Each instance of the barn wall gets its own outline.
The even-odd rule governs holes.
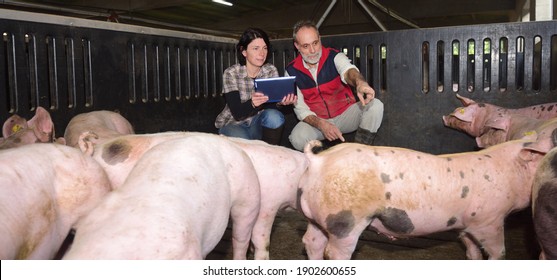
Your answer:
[[[405,147],[433,153],[446,153],[472,150],[476,147],[474,139],[458,131],[444,127],[441,116],[451,113],[454,108],[462,106],[456,94],[506,107],[517,108],[542,103],[557,101],[557,21],[548,21],[439,28],[371,33],[322,37],[323,44],[344,51],[359,68],[385,105],[385,116],[375,144]],[[295,54],[292,40],[273,41],[275,63],[282,71],[286,63],[292,60]]]
[[[39,15],[50,22],[42,22],[29,13],[21,13],[22,16],[30,16],[29,20],[11,19],[0,16],[0,26],[3,41],[0,45],[0,115],[3,120],[13,113],[30,118],[38,105],[49,110],[55,123],[56,135],[62,135],[65,127],[71,118],[77,114],[94,110],[117,110],[131,122],[139,133],[173,130],[190,130],[216,132],[213,124],[216,116],[224,105],[221,94],[222,71],[235,62],[234,47],[235,40],[178,32],[67,18]]]
[[[49,110],[55,123],[56,135],[60,136],[70,119],[77,114],[94,110],[116,110],[131,121],[139,134],[173,130],[186,130],[216,133],[214,119],[224,106],[222,94],[222,71],[235,62],[234,48],[236,40],[188,33],[4,10],[0,10],[0,28],[3,36],[0,45],[0,120],[16,113],[29,119],[38,105]],[[443,126],[441,116],[462,105],[455,97],[456,93],[476,100],[513,108],[557,101],[557,21],[547,21],[367,33],[322,37],[323,44],[342,50],[350,57],[377,92],[377,96],[385,105],[385,116],[376,144],[405,147],[432,153],[445,153],[471,150],[475,148],[474,138]],[[273,61],[282,75],[285,65],[296,56],[291,40],[274,40],[273,44]],[[297,121],[291,109],[286,111],[288,132]],[[284,134],[283,145],[290,146]]]

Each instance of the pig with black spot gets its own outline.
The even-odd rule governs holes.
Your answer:
[[[557,260],[557,148],[553,148],[543,159],[537,171],[534,182],[532,193],[532,206],[533,222],[536,234],[541,248],[540,259],[548,259]]]
[[[317,154],[313,152],[322,144],[314,140],[304,148],[309,161],[308,169],[301,180],[301,209],[310,222],[303,238],[309,259],[350,259],[362,231],[369,228],[392,238],[405,238],[452,230],[460,232],[460,238],[466,248],[466,256],[470,259],[482,259],[484,252],[489,259],[501,259],[505,257],[504,222],[509,213],[529,206],[534,174],[540,160],[546,151],[532,147],[531,139],[522,139],[503,143],[480,151],[454,154],[437,155],[396,147],[367,146],[353,143],[343,143]]]
[[[145,150],[140,146],[136,146],[141,155],[139,159],[130,161],[131,170],[124,166],[125,180],[102,201],[100,205],[88,214],[79,225],[71,249],[64,255],[64,259],[203,259],[212,251],[221,239],[227,227],[229,218],[232,222],[232,243],[234,259],[246,259],[252,230],[260,210],[260,191],[259,182],[251,160],[244,152],[221,135],[196,133],[190,134],[170,133],[165,137],[159,139],[157,144]],[[134,150],[133,142],[121,139],[109,141],[105,147],[121,147],[123,156]],[[123,138],[134,140],[148,140],[155,137],[142,137],[129,135]],[[128,156],[121,157],[117,153],[110,155],[124,159]],[[150,145],[149,141],[134,142]]]

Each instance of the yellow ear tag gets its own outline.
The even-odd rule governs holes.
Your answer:
[[[459,110],[459,113],[464,114],[465,110],[466,109],[462,108]]]
[[[14,125],[12,128],[12,132],[15,133],[21,130],[22,128],[23,130],[23,126],[22,126],[18,124]]]
[[[528,132],[524,132],[524,136],[529,136],[534,134],[536,132],[534,131],[526,131]]]

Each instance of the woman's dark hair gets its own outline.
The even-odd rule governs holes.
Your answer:
[[[238,43],[236,46],[236,53],[238,61],[242,65],[246,65],[246,58],[243,56],[242,51],[247,50],[247,46],[254,40],[258,38],[262,38],[267,46],[268,51],[266,59],[266,63],[268,61],[271,54],[271,45],[267,34],[262,30],[258,28],[247,28],[243,33],[240,38]]]

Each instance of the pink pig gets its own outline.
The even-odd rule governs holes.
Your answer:
[[[54,125],[48,111],[41,107],[37,107],[35,114],[35,116],[28,121],[24,118],[17,115],[14,115],[7,119],[3,126],[3,138],[0,138],[0,149],[4,149],[16,147],[37,142],[54,142]]]
[[[534,181],[532,192],[532,211],[534,228],[541,248],[540,259],[548,259],[557,260],[557,148],[554,148],[548,152],[542,160],[537,170]]]
[[[64,138],[67,146],[77,147],[80,135],[85,132],[92,132],[96,135],[96,139],[90,141],[101,142],[120,135],[135,134],[132,125],[122,116],[118,113],[109,111],[102,110],[100,111],[94,111],[77,115],[71,119],[66,128]]]
[[[59,249],[71,228],[75,228],[80,219],[98,204],[101,200],[111,189],[110,183],[101,167],[91,158],[82,154],[79,150],[62,145],[46,143],[28,145],[17,148],[0,151],[0,233],[0,259],[52,259]]]
[[[393,238],[404,238],[451,230],[461,231],[460,237],[466,248],[466,254],[469,259],[482,259],[480,248],[484,249],[490,259],[499,259],[505,257],[504,232],[504,221],[506,216],[513,211],[527,207],[530,202],[533,179],[536,168],[545,151],[539,151],[529,148],[530,140],[521,139],[500,144],[480,151],[456,154],[434,155],[402,148],[370,146],[351,143],[340,144],[316,155],[311,151],[322,144],[318,141],[313,141],[306,145],[305,152],[309,160],[308,170],[300,182],[302,211],[311,220],[303,240],[310,259],[350,259],[362,230],[369,228]]]
[[[208,134],[199,134],[162,142],[148,150],[139,160],[122,186],[109,194],[106,199],[81,222],[71,248],[63,259],[203,259],[218,244],[227,228],[229,216],[232,221],[232,233],[233,253],[235,259],[245,259],[253,227],[259,211],[260,193],[257,175],[249,157],[224,137]]]
[[[258,218],[253,230],[252,240],[255,250],[255,259],[269,259],[269,241],[273,222],[277,212],[287,207],[297,209],[298,181],[308,165],[304,153],[283,147],[268,144],[262,141],[250,140],[220,136],[232,142],[249,156],[255,168],[258,177],[261,190],[261,207]],[[89,137],[96,137],[89,133],[84,133],[79,141],[84,153],[93,156],[105,169],[115,189],[119,188],[124,182],[132,169],[145,152],[158,144],[175,139],[204,135],[204,133],[190,132],[165,132],[152,134],[127,135],[116,137],[101,144],[94,144]]]
[[[269,144],[265,142],[257,140],[247,140],[230,137],[229,139],[242,149],[251,159],[256,171],[259,180],[261,191],[261,207],[259,212],[259,216],[253,230],[252,241],[255,250],[254,255],[255,259],[263,260],[269,259],[269,246],[272,227],[277,212],[282,209],[289,208],[301,210],[297,204],[298,198],[298,187],[300,178],[307,168],[307,160],[304,153],[284,147]]]
[[[450,115],[441,117],[443,118],[444,125],[464,132],[472,136],[477,137],[485,133],[490,129],[489,124],[491,122],[498,118],[506,116],[519,115],[544,120],[557,117],[557,103],[550,103],[542,104],[516,109],[509,109],[486,103],[478,103],[471,99],[463,97],[457,94],[457,98],[461,101],[464,106],[455,109]]]
[[[205,135],[201,133],[183,132],[168,132],[149,134],[130,134],[117,136],[101,143],[97,142],[97,135],[91,132],[84,132],[79,138],[78,145],[84,154],[91,156],[104,168],[114,189],[118,189],[124,182],[133,168],[141,157],[151,148],[163,142],[193,135]]]
[[[481,135],[475,138],[478,147],[483,148],[495,145],[506,141],[520,139],[528,135],[529,134],[536,133],[537,137],[537,141],[543,141],[546,139],[553,141],[552,136],[557,130],[557,118],[547,119],[544,120],[520,115],[504,115],[489,121],[485,126],[490,128]],[[550,148],[556,145],[553,143]]]

